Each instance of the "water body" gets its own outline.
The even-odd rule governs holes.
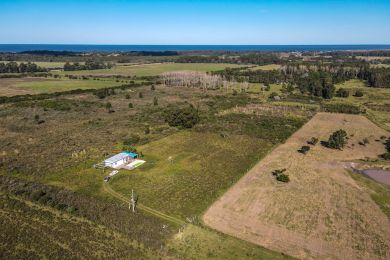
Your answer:
[[[88,45],[66,44],[0,44],[0,52],[15,52],[39,50],[60,51],[86,52],[97,51],[105,51],[109,52],[118,51],[124,52],[129,51],[335,51],[358,50],[390,50],[390,44],[374,45]]]
[[[390,170],[389,170],[370,169],[366,170],[362,170],[361,173],[372,179],[373,179],[378,182],[385,184],[390,185]]]

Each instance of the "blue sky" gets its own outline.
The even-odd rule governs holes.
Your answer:
[[[235,1],[231,0],[187,1],[145,1],[106,0],[52,1],[34,0],[27,1],[17,0],[0,0],[0,43],[22,43],[127,44],[390,44],[390,0],[365,1],[357,0],[332,1],[318,0],[307,1],[285,0],[252,1],[246,0]]]

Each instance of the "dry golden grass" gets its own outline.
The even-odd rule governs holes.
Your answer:
[[[358,185],[350,176],[345,168],[348,161],[369,157],[375,157],[384,151],[384,145],[374,140],[384,135],[388,137],[389,133],[381,129],[364,117],[353,115],[319,113],[284,144],[278,147],[260,162],[223,196],[209,208],[203,218],[206,224],[220,231],[299,258],[380,259],[388,259],[390,255],[390,221],[371,198],[369,193]],[[329,149],[318,144],[310,150],[306,156],[296,151],[313,136],[325,141],[332,132],[344,128],[350,136],[348,144],[342,151]],[[278,183],[272,174],[273,170],[286,168],[291,181],[287,183]],[[364,138],[368,138],[370,142],[366,147],[357,144]]]

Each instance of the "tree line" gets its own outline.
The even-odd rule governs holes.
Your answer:
[[[252,52],[254,53],[240,53],[222,54],[200,55],[185,55],[178,57],[176,61],[182,63],[226,63],[243,64],[247,64],[266,65],[271,64],[280,63],[280,59],[278,55],[274,53],[258,53]]]
[[[6,63],[0,62],[0,73],[22,73],[41,72],[45,72],[48,70],[45,68],[39,67],[37,64],[29,62],[28,63],[24,63],[10,62]]]
[[[64,71],[65,71],[87,70],[106,69],[112,68],[113,65],[110,63],[105,63],[101,61],[89,60],[87,60],[84,65],[78,62],[70,63],[71,62],[66,62],[64,65]]]

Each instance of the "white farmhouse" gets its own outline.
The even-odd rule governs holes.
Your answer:
[[[134,161],[138,156],[137,154],[129,152],[122,152],[120,153],[115,155],[105,160],[104,161],[104,165],[105,167],[116,168],[116,169],[128,164]]]

